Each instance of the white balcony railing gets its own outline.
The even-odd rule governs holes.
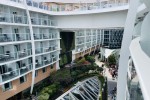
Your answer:
[[[42,61],[41,61],[36,60],[36,62],[35,67],[38,68],[43,67],[47,65],[51,65],[52,64],[58,60],[58,57],[56,55],[52,57],[49,58],[51,59],[42,59]]]
[[[4,33],[0,34],[0,43],[3,42],[10,42],[23,41],[30,40],[30,34],[28,33],[16,33],[18,34],[10,33]]]
[[[0,74],[0,83],[7,81],[19,76],[28,72],[31,70],[32,70],[32,64],[30,64],[26,66],[22,66],[21,68],[10,71],[2,74]]]
[[[49,5],[39,2],[38,2],[31,0],[26,0],[27,5],[30,6],[45,10],[56,12],[71,11],[81,11],[90,10],[101,9],[110,8],[117,7],[121,6],[128,5],[129,1],[130,0],[121,0],[123,1],[119,0],[114,0],[108,1],[98,0],[97,2],[89,3],[80,3],[79,1],[79,4],[63,4],[61,5],[57,4],[53,5],[53,4],[49,6]],[[23,3],[23,0],[8,0],[11,1],[18,3]]]
[[[51,52],[57,50],[58,46],[57,48],[57,45],[51,45],[50,47],[46,47],[42,48],[41,46],[41,48],[37,48],[35,49],[35,53],[38,54],[42,53]]]
[[[57,24],[55,20],[48,19],[44,18],[39,18],[31,17],[31,23],[34,25],[38,25],[51,26],[57,26]]]
[[[6,13],[2,12],[0,14],[0,24],[1,22],[12,23],[24,24],[28,24],[27,17],[28,16],[24,16],[15,14]]]
[[[48,33],[42,34],[34,33],[34,38],[35,40],[44,39],[56,39],[57,37],[57,33]]]
[[[2,54],[0,54],[0,63],[8,62],[9,61],[15,60],[26,57],[31,55],[32,53],[31,49],[27,49],[29,50],[25,50],[14,52],[6,51],[6,53]]]
[[[30,6],[38,8],[45,10],[57,12],[68,11],[79,11],[92,10],[99,9],[110,8],[114,7],[123,6],[128,4],[128,0],[124,1],[120,1],[114,0],[110,2],[108,1],[102,1],[91,3],[81,3],[77,5],[69,4],[71,5],[66,4],[62,5],[53,5],[53,4],[50,6],[49,6],[45,4],[39,3],[41,2],[37,2],[30,0],[26,0],[28,6]]]

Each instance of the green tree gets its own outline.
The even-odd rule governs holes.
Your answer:
[[[102,72],[103,70],[103,68],[102,67],[98,67],[97,70],[97,71]]]
[[[87,55],[86,60],[92,63],[96,62],[95,61],[95,58],[92,56],[88,56]]]
[[[116,59],[114,54],[113,54],[109,56],[108,59],[108,63],[111,64],[116,64]]]

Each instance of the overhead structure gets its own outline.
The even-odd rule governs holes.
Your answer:
[[[99,77],[92,77],[90,78],[89,78],[81,82],[78,82],[75,86],[65,93],[56,99],[57,100],[99,100],[100,86],[100,82],[98,78]]]

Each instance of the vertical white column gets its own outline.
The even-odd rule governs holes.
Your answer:
[[[59,64],[59,60],[57,61],[56,64],[56,70],[60,69]],[[55,41],[58,41],[56,42],[58,46],[59,49],[60,47],[60,39]],[[57,30],[57,38],[60,38],[60,31]],[[58,59],[60,58],[59,57],[60,51],[58,51],[58,55],[57,53]]]
[[[101,29],[99,29],[100,40],[99,44],[99,48],[100,50],[101,42],[101,32],[102,34]]]
[[[95,54],[95,50],[97,49],[97,43],[98,33],[96,28],[95,32],[96,30],[96,36],[95,34],[96,38],[96,43],[94,52]]]
[[[32,74],[32,80],[30,93],[32,94],[34,84],[35,74],[35,46],[34,41],[33,28],[32,27],[30,15],[26,1],[27,0],[24,0],[24,4],[26,8],[26,11],[28,19],[30,32],[31,39],[32,51],[32,61],[33,65]]]
[[[104,28],[102,31],[102,45],[104,42]]]
[[[108,32],[109,31],[109,42],[108,40],[109,44],[108,46],[110,46],[110,42],[111,38],[110,37],[111,37],[111,33],[110,32],[111,32],[109,28]]]
[[[86,28],[84,31],[84,41],[85,39],[84,43],[84,56],[86,52],[85,52],[87,49],[86,47],[85,49],[86,45],[86,35],[87,37]]]
[[[56,70],[60,69],[59,64],[59,59],[56,63]]]
[[[132,40],[132,35],[134,32],[134,27],[136,16],[136,14],[138,6],[138,0],[131,0],[130,5],[128,12],[126,21],[125,26],[124,35],[123,37],[121,50],[120,55],[119,67],[118,74],[117,92],[117,100],[125,100],[126,94],[126,86],[127,80],[126,82],[127,76],[128,61],[130,53],[129,50],[129,46]]]
[[[78,31],[75,31],[75,52],[76,54],[77,46],[76,48],[77,42],[77,38],[76,40],[77,36],[78,35],[76,35]]]
[[[92,48],[93,37],[92,28],[90,32],[91,32],[91,46],[89,56],[91,54]]]

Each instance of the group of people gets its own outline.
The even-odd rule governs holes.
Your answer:
[[[111,65],[109,69],[110,74],[111,74],[113,79],[117,78],[118,74],[118,67],[117,69],[116,65]]]
[[[115,86],[110,92],[111,96],[111,100],[116,100],[116,96],[117,88]]]

